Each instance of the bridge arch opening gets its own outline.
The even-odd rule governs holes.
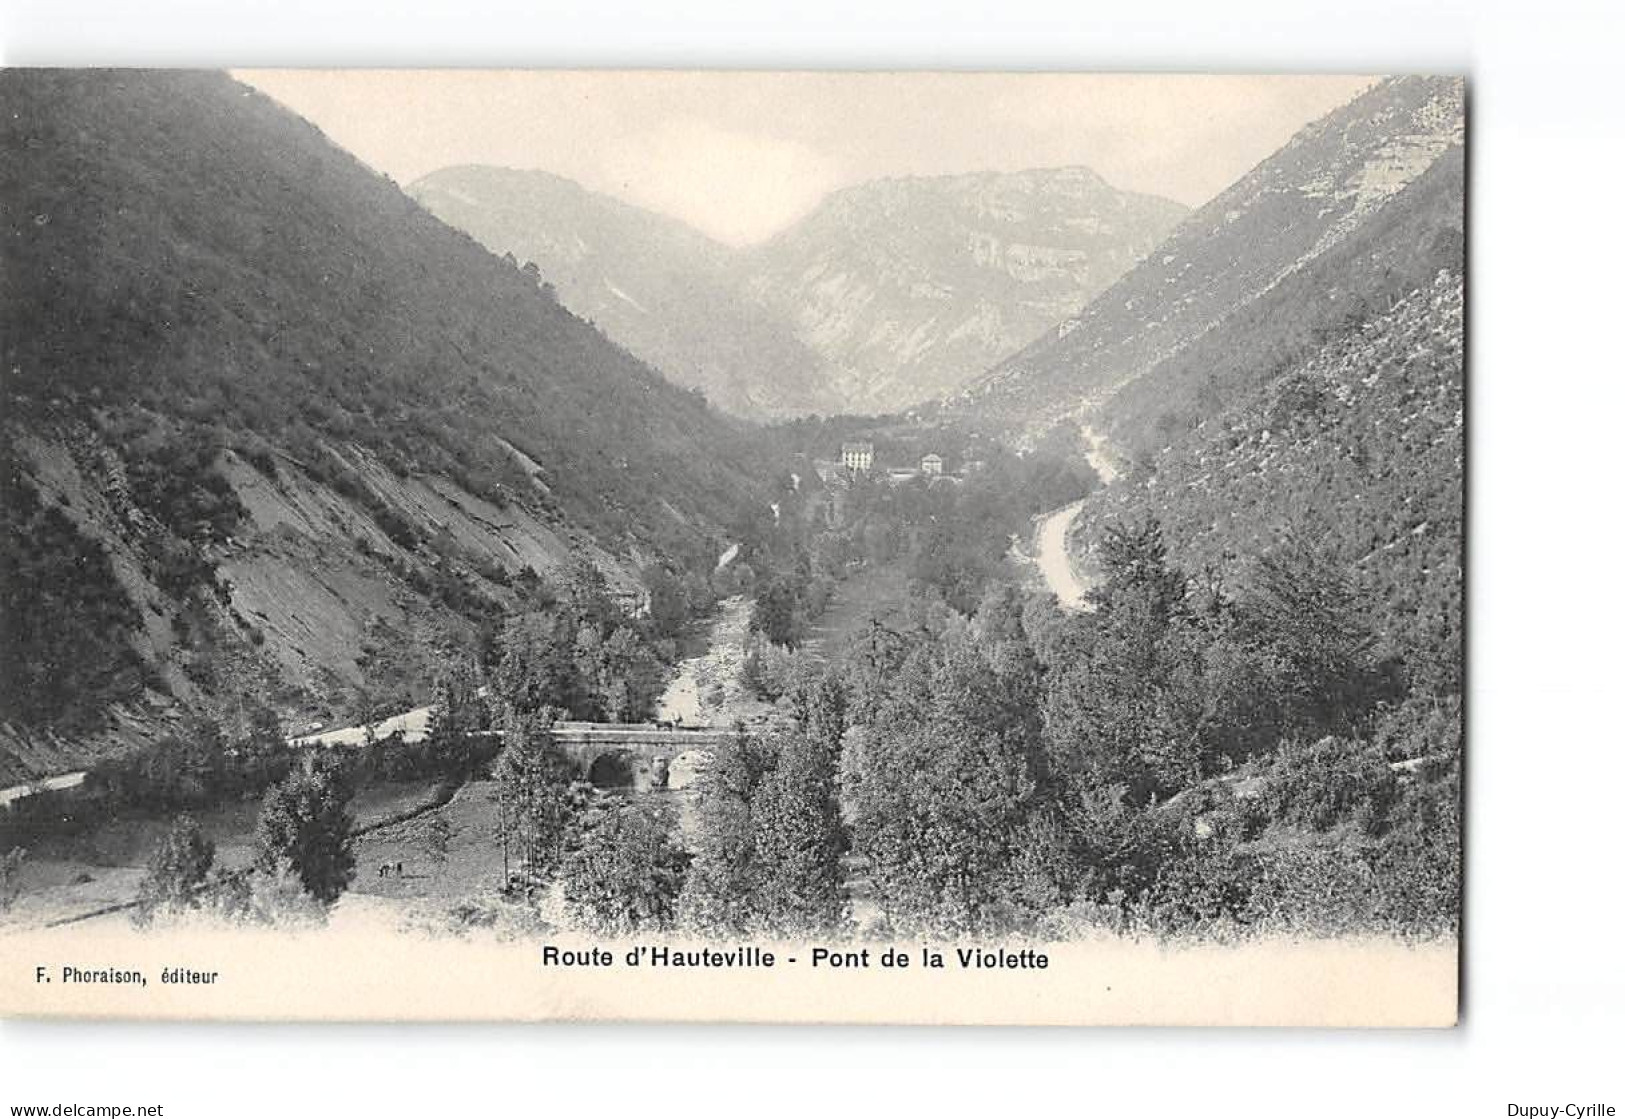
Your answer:
[[[685,750],[674,756],[668,764],[667,787],[673,790],[681,790],[694,784],[710,758],[709,752],[704,750]]]
[[[588,770],[587,779],[594,787],[607,789],[632,787],[636,779],[636,769],[634,757],[628,751],[610,751],[599,755],[593,760]]]

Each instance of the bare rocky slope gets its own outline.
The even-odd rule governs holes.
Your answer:
[[[5,402],[0,467],[0,618],[0,784],[70,767],[159,734],[188,710],[228,719],[243,705],[268,700],[286,720],[331,717],[373,687],[421,685],[448,649],[476,649],[515,598],[518,576],[587,561],[624,589],[642,562],[709,571],[729,518],[767,499],[753,480],[766,474],[729,422],[548,298],[533,279],[429,215],[396,188],[259,93],[215,73],[8,71],[1,74],[0,361]]]
[[[682,384],[697,386],[724,407],[746,415],[893,411],[956,388],[1098,293],[1147,253],[1184,216],[1185,208],[1164,199],[1116,190],[1086,167],[882,180],[835,192],[803,219],[765,244],[732,251],[677,222],[593,193],[555,175],[460,166],[426,176],[408,190],[431,211],[495,250],[535,264],[563,301]]]
[[[951,391],[1012,352],[1062,315],[1091,300],[1156,246],[1186,213],[1184,207],[1162,198],[1117,190],[1085,167],[881,180],[836,192],[802,220],[753,252],[748,290],[757,301],[792,320],[800,337],[829,360],[850,411],[890,412]]]

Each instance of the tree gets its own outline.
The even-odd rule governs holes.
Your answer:
[[[592,930],[610,934],[671,929],[676,919],[678,899],[688,870],[689,856],[675,844],[672,834],[675,823],[669,806],[652,799],[638,799],[604,809],[561,868],[565,899],[579,920]]]
[[[1169,564],[1160,524],[1152,517],[1137,525],[1106,525],[1100,545],[1100,560],[1105,576],[1103,584],[1090,593],[1099,611],[1107,611],[1121,607],[1138,606],[1155,624],[1162,625],[1183,610],[1189,582],[1183,573]]]
[[[1295,539],[1257,560],[1252,581],[1239,604],[1239,629],[1244,640],[1273,654],[1285,667],[1283,676],[1294,712],[1305,732],[1345,734],[1356,731],[1380,701],[1398,697],[1392,673],[1376,662],[1375,641],[1355,587],[1347,575],[1303,541]]]
[[[608,634],[624,622],[624,616],[609,588],[608,582],[600,569],[586,560],[578,559],[573,563],[568,576],[565,595],[570,611],[579,624],[590,626],[602,634]]]
[[[855,848],[868,857],[882,906],[895,918],[944,931],[997,930],[1007,920],[1002,908],[1011,867],[1044,783],[1045,767],[1035,715],[1012,683],[995,672],[969,638],[958,634],[937,651],[926,647],[910,655],[864,745],[862,775],[851,795],[849,812]]]
[[[180,733],[163,737],[151,746],[105,766],[106,777],[120,798],[152,808],[178,808],[206,803],[223,791],[235,792],[238,787],[234,760],[217,723],[208,718],[187,718]]]
[[[22,847],[14,847],[5,855],[0,857],[0,913],[8,910],[20,893],[21,887],[20,882],[22,866],[27,853]]]
[[[161,915],[181,912],[199,906],[199,894],[214,863],[215,845],[205,837],[196,821],[186,814],[176,819],[149,858],[145,874],[138,887],[135,922],[145,926]]]
[[[642,580],[649,597],[649,623],[656,637],[675,639],[680,636],[689,616],[689,606],[685,583],[661,565],[650,565],[642,572]]]
[[[710,614],[716,607],[717,593],[706,573],[702,571],[689,571],[682,580],[682,591],[688,617],[695,618]]]
[[[480,686],[476,666],[467,659],[457,658],[437,676],[426,745],[430,763],[438,773],[461,775],[467,772],[476,757],[473,735],[484,729],[488,720],[485,704],[479,693]]]
[[[353,792],[348,775],[336,764],[307,755],[304,763],[266,793],[256,829],[256,868],[273,875],[286,868],[298,877],[305,891],[323,904],[330,904],[342,894],[355,875],[352,834],[353,821],[347,808]]]
[[[245,700],[233,725],[225,732],[224,753],[227,760],[226,775],[227,789],[237,795],[257,793],[286,774],[292,759],[283,727],[274,710],[261,701]]]
[[[799,641],[801,628],[795,587],[787,578],[776,578],[758,591],[750,622],[751,631],[760,633],[775,645],[793,649]]]
[[[764,927],[780,935],[826,933],[838,927],[846,913],[841,867],[844,842],[835,795],[834,755],[821,744],[799,734],[780,740],[775,765],[753,796],[751,818],[759,895],[756,900]]]
[[[803,676],[795,681],[790,692],[792,713],[810,742],[825,753],[832,761],[839,758],[842,740],[848,725],[848,705],[846,691],[839,674],[827,671],[815,677]]]
[[[1043,707],[1052,762],[1098,790],[1122,785],[1131,804],[1142,805],[1187,787],[1202,776],[1203,716],[1207,703],[1203,670],[1208,636],[1187,603],[1188,582],[1183,572],[1169,564],[1158,523],[1151,519],[1138,526],[1108,526],[1101,547],[1106,579],[1090,593],[1096,609],[1092,624],[1069,662],[1058,664]]]
[[[1171,795],[1199,778],[1202,747],[1199,733],[1202,698],[1197,687],[1200,644],[1188,623],[1159,620],[1155,603],[1143,596],[1132,596],[1099,613],[1095,637],[1084,655],[1061,672],[1048,691],[1044,711],[1050,753],[1056,767],[1075,772],[1094,788],[1124,787],[1131,802],[1141,804]]]
[[[638,722],[650,717],[663,685],[663,668],[659,661],[630,626],[620,626],[606,640],[591,645],[590,675],[598,707],[609,721]]]
[[[575,659],[576,628],[563,606],[544,611],[535,611],[515,616],[506,625],[499,643],[501,652],[493,686],[505,709],[521,714],[535,714],[551,708],[561,708],[574,715],[585,705],[585,689]]]
[[[504,733],[505,745],[494,770],[499,792],[498,829],[503,851],[505,888],[511,883],[510,857],[517,862],[523,880],[533,886],[545,885],[552,877],[564,855],[566,835],[582,808],[582,793],[574,787],[575,769],[555,744],[551,730],[552,714],[511,716]]]
[[[679,910],[683,927],[708,935],[741,934],[756,930],[758,875],[752,820],[752,803],[772,763],[762,742],[741,733],[717,745],[697,787],[695,854],[680,897]]]

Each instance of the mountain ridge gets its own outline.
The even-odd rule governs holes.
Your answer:
[[[678,220],[591,190],[570,179],[547,172],[462,164],[425,175],[405,188],[411,197],[446,223],[469,234],[493,252],[509,254],[538,267],[538,282],[553,285],[561,301],[682,385],[699,389],[721,406],[747,416],[763,417],[833,408],[837,401],[821,390],[816,374],[822,362],[784,327],[741,306],[732,272],[735,251]]]
[[[558,284],[562,299],[679,382],[697,387],[737,413],[775,416],[847,410],[890,411],[921,402],[982,370],[1118,275],[1185,212],[1178,204],[1137,192],[1116,191],[1092,168],[1076,166],[891,177],[834,190],[799,221],[760,244],[734,249],[676,222],[552,174],[473,166],[446,168],[421,178],[406,189],[428,209],[493,249],[537,263],[543,280]],[[564,200],[584,201],[597,235],[580,244],[580,223],[567,220]],[[527,210],[514,184],[547,184]]]
[[[1386,80],[1312,124],[1183,222],[1155,251],[1094,300],[1064,318],[951,398],[949,410],[974,414],[995,428],[1035,435],[1068,419],[1108,432],[1129,452],[1153,443],[1160,415],[1148,416],[1149,398],[1163,396],[1189,412],[1200,394],[1209,409],[1235,384],[1311,345],[1315,334],[1372,311],[1358,302],[1388,300],[1431,278],[1463,245],[1463,89],[1460,79],[1407,77]],[[1404,238],[1391,228],[1409,222]]]

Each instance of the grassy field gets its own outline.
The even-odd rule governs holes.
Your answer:
[[[839,585],[833,600],[822,616],[809,626],[808,638],[801,647],[818,659],[836,659],[852,640],[867,629],[870,618],[898,606],[905,599],[907,580],[905,573],[896,566],[862,568]]]
[[[447,805],[357,837],[358,875],[331,916],[335,925],[361,925],[434,935],[458,934],[473,928],[493,928],[505,935],[523,935],[570,923],[558,882],[547,895],[530,901],[504,898],[500,893],[503,877],[502,849],[497,831],[497,784],[484,779],[464,785]],[[683,842],[693,843],[695,795],[691,790],[640,794],[667,798],[674,805]],[[401,875],[378,876],[378,866],[400,862]]]
[[[494,781],[482,780],[464,784],[444,807],[359,835],[355,847],[358,871],[351,893],[396,898],[459,898],[472,893],[494,893],[502,883],[501,847],[497,834],[497,787]],[[381,877],[376,873],[380,864],[402,863],[402,875]],[[436,841],[436,832],[446,839],[443,847]]]
[[[131,812],[78,835],[44,837],[30,849],[21,874],[21,893],[10,909],[0,914],[0,927],[35,927],[133,900],[149,856],[170,826],[172,816]],[[216,865],[241,868],[253,858],[253,837],[261,803],[255,799],[228,803],[192,813],[206,836],[216,844]],[[359,793],[350,807],[360,829],[431,803],[437,780],[373,784]]]

